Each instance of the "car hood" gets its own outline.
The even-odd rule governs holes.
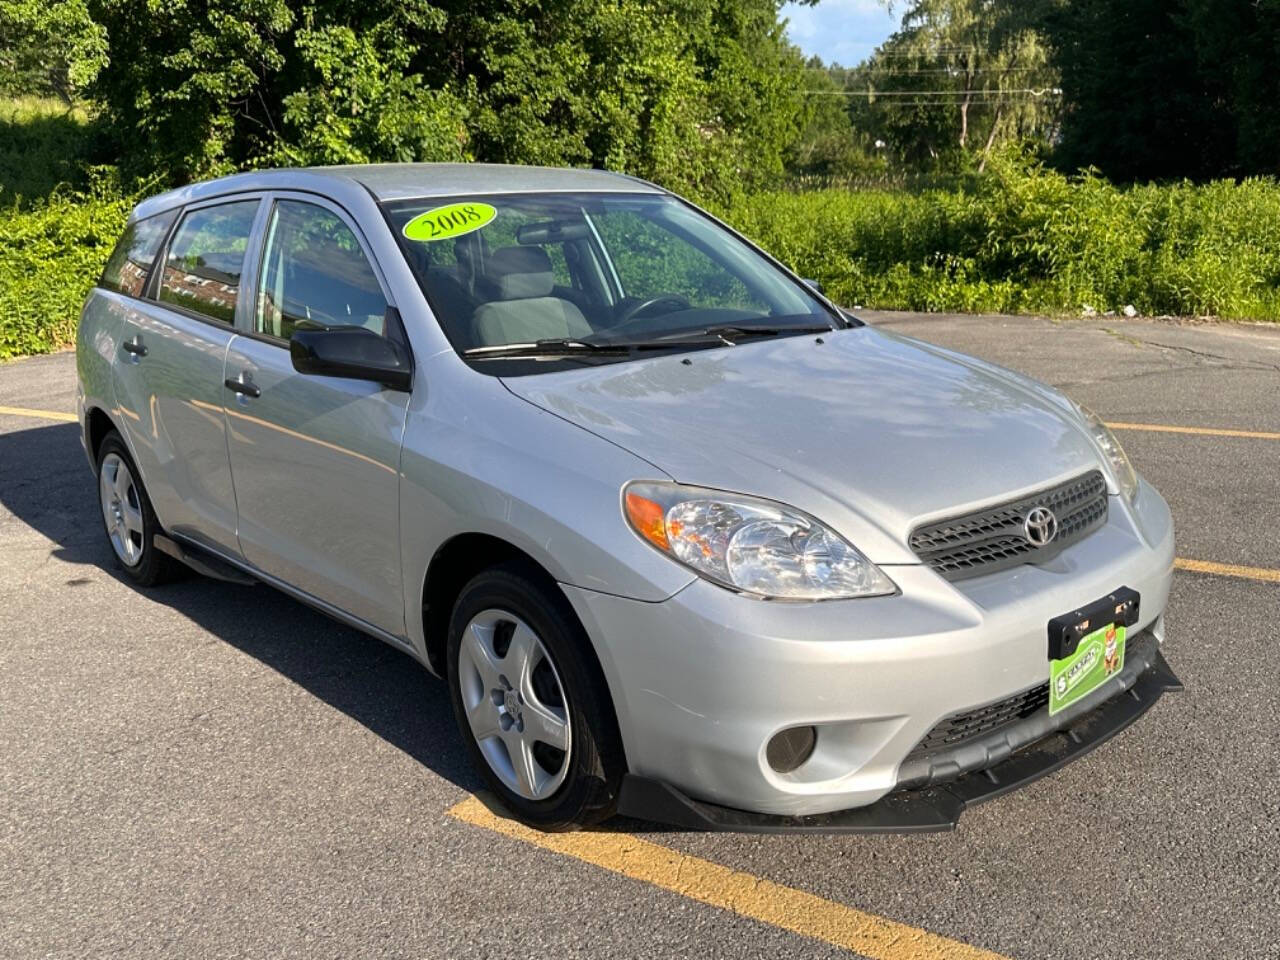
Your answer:
[[[860,326],[822,337],[804,336],[503,380],[513,393],[636,454],[676,481],[755,495],[787,503],[811,513],[844,534],[872,560],[882,564],[919,562],[906,546],[910,530],[922,522],[1016,496],[1100,466],[1100,456],[1081,421],[1062,394],[1008,371],[919,341]]]

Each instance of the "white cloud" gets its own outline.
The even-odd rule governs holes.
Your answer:
[[[814,7],[787,3],[780,14],[789,20],[787,30],[790,40],[807,54],[820,56],[824,62],[852,66],[862,61],[897,28],[900,16],[890,14],[885,5],[877,0],[822,0]]]

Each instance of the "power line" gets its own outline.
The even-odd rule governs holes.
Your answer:
[[[993,90],[985,88],[976,88],[968,91],[952,89],[936,90],[891,91],[857,90],[804,90],[799,92],[809,95],[824,96],[839,96],[876,98],[899,97],[927,97],[938,96],[959,97],[983,95],[1027,94],[1038,99],[1047,95],[1062,95],[1061,88],[1011,88],[1003,90]]]
[[[879,109],[939,107],[959,107],[964,105],[963,101],[948,100],[944,101],[926,101],[889,101],[873,104]],[[994,99],[978,99],[969,101],[969,107],[991,106],[1016,107],[1043,104],[1044,100],[1020,99],[1008,99],[1004,100]]]
[[[957,69],[939,68],[941,69],[907,70],[891,70],[885,71],[879,75],[896,77],[903,76],[944,75],[962,76],[967,72]],[[1045,68],[1008,68],[1006,69],[980,69],[973,71],[971,75],[1009,75],[1045,72]]]

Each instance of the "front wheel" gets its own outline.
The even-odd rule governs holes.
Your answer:
[[[499,567],[479,574],[462,590],[451,618],[448,655],[449,684],[457,722],[473,759],[490,788],[521,820],[545,830],[562,830],[600,821],[613,813],[625,763],[608,692],[585,635],[562,596],[519,565]]]

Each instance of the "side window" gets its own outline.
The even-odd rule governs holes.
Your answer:
[[[283,200],[276,203],[268,228],[255,315],[255,331],[287,341],[297,326],[361,326],[383,335],[387,305],[376,277],[352,230],[334,212],[304,201]]]
[[[175,210],[134,222],[127,227],[104,267],[98,286],[136,297],[141,296],[147,275],[153,263],[159,248],[176,214]]]
[[[246,248],[259,203],[257,199],[201,208],[187,213],[179,225],[170,245],[164,265],[159,293],[160,301],[183,307],[222,323],[233,324]]]

